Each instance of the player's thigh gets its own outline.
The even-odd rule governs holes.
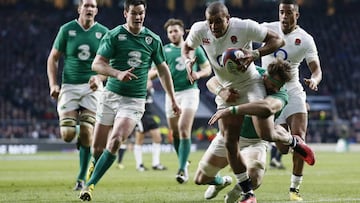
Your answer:
[[[106,146],[108,137],[111,131],[112,127],[111,125],[104,125],[98,122],[95,125],[94,130],[94,134],[93,138],[92,147],[94,151],[95,156],[101,154],[103,150]]]
[[[141,132],[137,130],[135,132],[135,144],[138,145],[142,145],[144,141],[145,133]]]
[[[79,109],[80,107],[80,101],[83,95],[84,95],[84,90],[86,93],[86,84],[75,85],[71,84],[62,84],[60,92],[58,99],[57,110],[59,115],[63,114],[65,112],[73,111]]]
[[[192,127],[194,119],[196,112],[194,109],[188,108],[184,108],[183,110],[182,108],[182,113],[180,115],[178,125],[180,131],[182,132],[186,132],[189,137]]]
[[[301,123],[303,124],[301,125],[305,124],[304,121],[307,120],[307,112],[306,95],[304,91],[299,89],[295,89],[288,91],[289,99],[288,104],[285,106],[280,115],[276,120],[276,124],[291,124],[289,123],[288,122],[288,118],[296,114],[305,114],[306,117],[300,117],[297,119],[302,119]]]
[[[160,129],[158,128],[154,128],[156,129],[152,129],[148,131],[148,132],[152,138],[152,141],[155,143],[161,143],[162,139]]]
[[[128,117],[120,116],[115,118],[113,129],[109,139],[109,141],[107,145],[107,149],[112,153],[115,154],[119,148],[122,141],[123,141],[128,138],[131,133],[132,133],[136,125],[136,123],[141,119],[135,120],[133,119]]]
[[[199,89],[197,89],[191,88],[193,89],[189,89],[181,91],[175,92],[175,98],[177,103],[182,110],[185,109],[193,109],[195,112],[198,108],[200,100],[199,97]],[[171,100],[170,100],[169,96],[166,96],[165,99],[165,109],[167,118],[170,118],[178,116],[173,112]]]
[[[197,172],[207,176],[208,177],[214,177],[220,170],[228,165],[226,150],[223,136],[222,135],[218,133],[217,135],[212,141],[199,162],[198,168]]]
[[[80,106],[93,112],[96,112],[97,108],[98,101],[101,96],[102,92],[103,91],[98,90],[96,91],[92,91],[92,89],[90,93],[89,91],[87,94],[82,95],[81,99],[79,103]]]
[[[292,135],[298,135],[302,137],[305,141],[306,132],[308,123],[308,119],[307,113],[296,113],[294,114],[293,114],[286,119],[287,124],[288,123]]]
[[[243,156],[247,165],[252,167],[254,166],[259,167],[265,169],[265,165],[266,161],[268,146],[268,142],[265,141],[260,139],[251,139],[240,137],[239,144],[240,149]]]
[[[169,118],[168,116],[167,121],[168,125],[174,136],[179,136],[178,133],[179,129],[178,128],[179,116],[175,117],[173,117]]]

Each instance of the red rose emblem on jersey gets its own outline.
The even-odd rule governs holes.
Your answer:
[[[209,45],[210,43],[210,39],[208,38],[203,38],[202,41],[203,45]]]
[[[297,38],[295,40],[295,45],[300,45],[301,43],[301,39]]]
[[[232,43],[234,44],[238,42],[238,40],[236,36],[231,36],[231,38],[230,38]]]

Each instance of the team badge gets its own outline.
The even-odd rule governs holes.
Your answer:
[[[153,38],[148,36],[146,37],[145,38],[145,42],[149,45],[152,43],[153,39]]]
[[[99,39],[102,37],[102,33],[100,32],[96,32],[95,35],[96,38]]]
[[[202,41],[203,45],[209,45],[210,43],[210,39],[208,38],[203,38]]]
[[[297,38],[295,40],[295,45],[300,45],[301,43],[301,39]]]
[[[231,36],[230,38],[232,43],[235,44],[239,41],[238,40],[236,36]]]

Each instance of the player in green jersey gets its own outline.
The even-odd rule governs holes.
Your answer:
[[[91,69],[91,65],[96,54],[100,41],[108,30],[105,26],[94,21],[98,11],[96,0],[80,0],[78,8],[79,17],[61,26],[55,40],[47,62],[47,72],[49,83],[51,97],[58,100],[57,109],[59,116],[60,131],[62,138],[65,142],[71,142],[78,133],[78,142],[80,163],[80,171],[77,178],[77,182],[74,189],[81,190],[83,186],[90,158],[91,158],[90,147],[92,140],[92,135],[95,122],[95,116],[97,100],[102,88],[102,80],[106,78],[98,75]],[[58,67],[61,56],[64,58],[61,89],[58,83],[57,78]],[[77,133],[76,126],[80,127]]]
[[[106,34],[101,42],[96,56],[92,65],[92,69],[103,75],[109,76],[104,90],[100,99],[96,115],[96,122],[94,132],[94,139],[93,146],[95,162],[95,166],[89,180],[80,194],[79,198],[84,201],[91,201],[93,188],[100,180],[116,159],[116,154],[122,141],[130,135],[141,118],[145,110],[145,100],[147,92],[147,87],[148,72],[153,61],[156,66],[160,80],[166,92],[172,100],[172,108],[175,114],[180,114],[181,111],[175,100],[174,89],[169,69],[165,61],[165,57],[161,40],[159,36],[143,26],[146,10],[146,0],[126,0],[124,4],[124,16],[126,20],[125,24],[117,26]]]
[[[176,100],[180,106],[182,112],[179,116],[174,114],[171,107],[171,101],[169,97],[166,97],[165,104],[166,115],[168,124],[174,139],[174,147],[178,157],[179,167],[176,176],[176,180],[180,183],[188,182],[188,175],[187,168],[190,151],[191,141],[191,131],[195,115],[199,105],[200,95],[199,97],[200,92],[196,80],[207,77],[211,74],[211,67],[204,51],[199,46],[195,51],[196,62],[194,64],[192,74],[194,80],[190,81],[187,77],[187,72],[185,64],[186,62],[181,54],[181,48],[184,42],[183,35],[184,37],[184,24],[182,20],[171,18],[164,25],[170,43],[164,46],[167,64],[168,63],[174,84]]]
[[[259,138],[256,128],[263,128],[263,126],[256,126],[249,115],[254,115],[262,118],[271,119],[274,133],[287,137],[291,136],[280,126],[274,126],[274,118],[280,114],[281,110],[287,103],[288,97],[284,89],[280,89],[286,81],[291,79],[289,64],[280,59],[275,61],[268,66],[267,74],[264,69],[257,69],[262,76],[265,88],[268,95],[265,99],[224,109],[218,110],[209,121],[209,125],[215,123],[218,119],[235,113],[241,115],[246,115],[243,122],[241,130],[239,146],[247,167],[247,168],[254,190],[260,186],[265,170],[267,142]],[[224,168],[228,163],[226,156],[225,143],[220,132],[213,141],[199,163],[199,167],[196,174],[195,181],[198,184],[210,184],[204,195],[207,200],[215,197],[221,189],[231,184],[232,180],[230,176],[221,177],[218,173],[220,169]],[[226,195],[225,202],[234,202],[241,196],[241,188],[239,184],[236,184],[233,190]],[[223,88],[221,96],[226,100],[237,95],[227,88]],[[212,79],[208,83],[209,89],[215,94],[218,82]],[[303,143],[294,143],[293,148],[305,147]]]

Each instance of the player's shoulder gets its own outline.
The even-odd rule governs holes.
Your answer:
[[[70,21],[66,23],[63,24],[60,28],[64,30],[75,29],[73,28],[78,27],[78,24],[76,20],[71,20],[73,21]]]
[[[143,27],[142,33],[145,35],[147,36],[145,37],[150,37],[159,42],[161,42],[161,39],[159,35],[153,32],[153,31],[146,27]]]
[[[191,31],[192,30],[195,32],[199,32],[203,30],[208,30],[208,26],[206,21],[197,21],[199,22],[195,22],[191,27]]]
[[[259,23],[256,21],[252,19],[243,19],[236,17],[231,17],[229,21],[230,25],[230,28],[233,29],[241,29],[248,28],[252,26],[257,26]]]
[[[311,39],[313,39],[312,35],[305,30],[301,27],[298,25],[297,29],[295,30],[296,32],[304,37]]]
[[[279,21],[276,21],[272,22],[264,22],[260,24],[268,28],[275,29],[280,28],[280,22]]]
[[[287,91],[283,86],[279,91],[270,95],[269,96],[269,97],[277,99],[281,101],[285,104],[288,102],[288,96]]]
[[[98,22],[97,21],[95,25],[97,29],[102,31],[107,32],[109,29],[104,25]]]

